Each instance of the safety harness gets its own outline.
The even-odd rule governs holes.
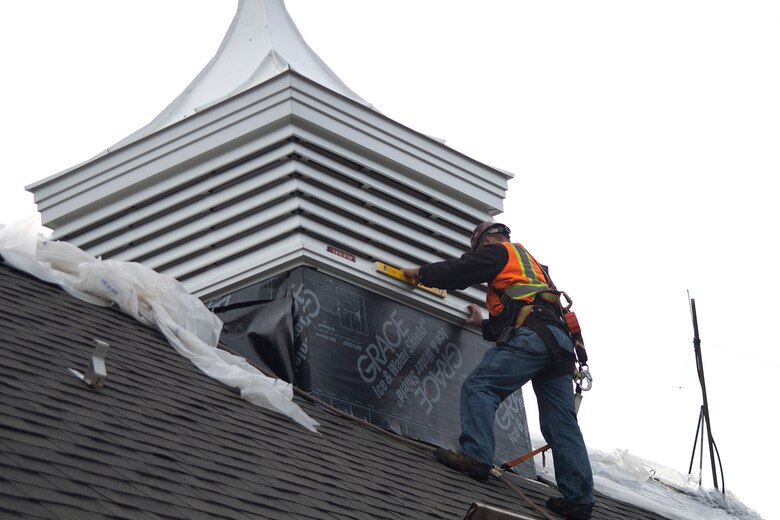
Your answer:
[[[570,309],[573,303],[570,297],[564,292],[557,290],[546,269],[540,264],[521,246],[510,244],[524,264],[532,260],[543,269],[546,280],[533,276],[529,283],[511,285],[503,290],[489,287],[499,298],[504,308],[498,318],[506,325],[500,330],[496,345],[502,346],[509,342],[518,329],[524,326],[537,333],[553,355],[549,365],[536,377],[549,378],[571,373],[575,381],[577,394],[590,389],[592,385],[592,380],[587,363],[588,359],[580,326],[575,313]],[[574,355],[560,347],[554,335],[546,325],[559,326],[568,334],[574,345]],[[561,302],[562,295],[567,302],[565,306]]]

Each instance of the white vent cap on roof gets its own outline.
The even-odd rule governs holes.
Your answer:
[[[68,370],[72,373],[94,388],[99,388],[103,386],[107,377],[106,367],[105,363],[106,355],[110,345],[105,341],[94,339],[95,349],[84,375],[73,369]]]

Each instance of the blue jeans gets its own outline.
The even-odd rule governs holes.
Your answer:
[[[551,447],[558,487],[565,499],[576,503],[593,502],[593,479],[588,455],[575,413],[573,394],[572,376],[568,374],[551,378],[535,378],[553,356],[539,335],[526,327],[521,327],[507,345],[489,349],[481,362],[462,384],[460,403],[461,424],[460,445],[462,452],[483,463],[492,464],[495,450],[494,424],[495,414],[501,402],[531,379],[537,398],[541,431],[544,438]],[[572,353],[573,346],[567,334],[557,326],[548,326],[561,346]]]

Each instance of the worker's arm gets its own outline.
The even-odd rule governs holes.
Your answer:
[[[492,244],[481,247],[475,252],[466,253],[457,259],[434,263],[419,267],[402,269],[412,285],[422,283],[427,286],[448,289],[463,289],[471,285],[492,281],[507,263],[508,259],[506,248],[498,244]],[[463,324],[474,326],[482,330],[484,339],[493,339],[494,334],[489,320],[484,320],[480,308],[474,304],[469,304],[466,309],[469,314]]]
[[[508,260],[508,254],[506,248],[499,244],[490,244],[481,247],[476,251],[463,254],[460,258],[433,263],[421,266],[418,270],[416,278],[418,282],[430,287],[435,287],[449,290],[464,289],[470,286],[492,281],[495,277],[504,267]]]

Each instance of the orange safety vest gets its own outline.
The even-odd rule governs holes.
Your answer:
[[[514,300],[522,300],[529,303],[533,301],[537,294],[547,292],[555,299],[555,290],[550,287],[545,274],[541,266],[520,243],[499,242],[508,250],[508,260],[505,266],[499,273],[488,285],[488,291],[486,305],[491,316],[498,316],[504,308],[501,298],[502,293]]]

